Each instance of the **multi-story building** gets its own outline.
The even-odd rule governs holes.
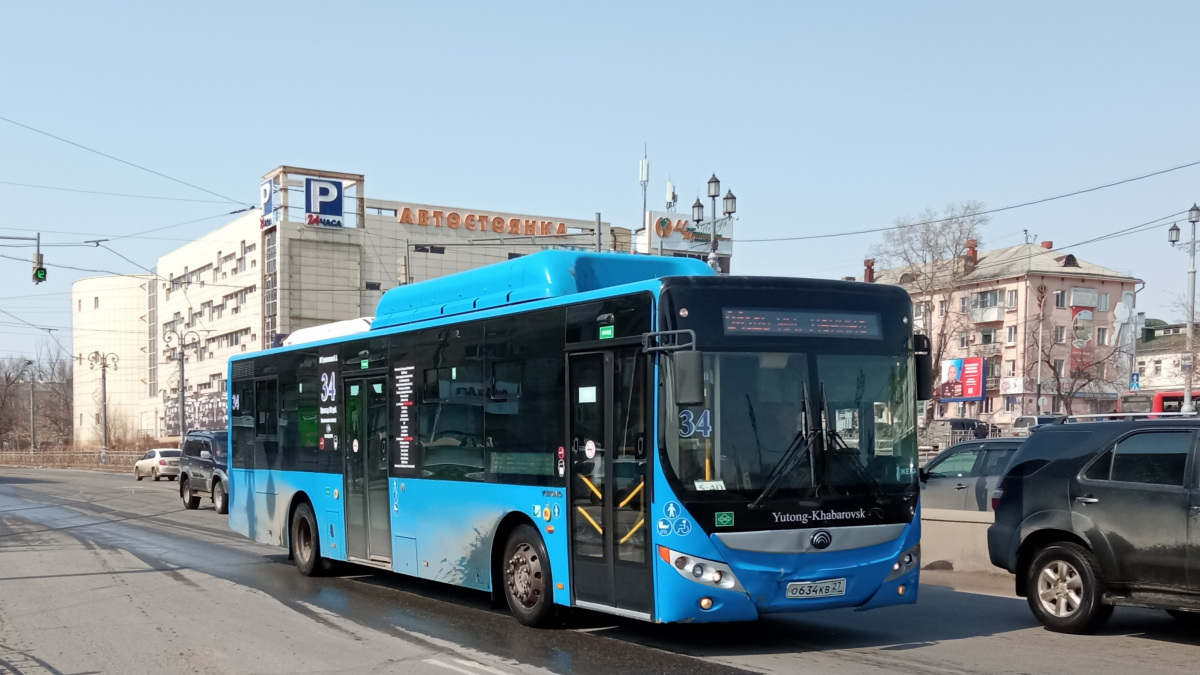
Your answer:
[[[110,423],[116,408],[141,435],[163,437],[179,434],[180,357],[184,356],[184,404],[187,428],[221,428],[227,424],[225,399],[228,356],[275,346],[298,329],[372,315],[381,296],[390,288],[506,260],[549,247],[630,252],[631,232],[599,220],[573,219],[366,198],[363,175],[280,167],[263,177],[261,207],[158,259],[155,277],[101,277],[77,283],[78,310],[72,332],[83,357],[92,350],[120,351],[120,369],[108,372]],[[76,379],[77,438],[85,444],[95,445],[94,419],[100,408],[91,377]],[[119,334],[97,330],[99,319],[120,324]]]
[[[915,328],[931,337],[935,361],[934,417],[974,417],[998,424],[1009,424],[1022,414],[1069,412],[1076,414],[1112,412],[1116,409],[1117,399],[1129,382],[1134,335],[1132,311],[1138,279],[1054,250],[1051,241],[980,252],[972,240],[961,259],[879,271],[869,259],[864,280],[902,285],[914,296]]]
[[[140,434],[148,420],[142,420],[140,404],[145,395],[145,386],[139,380],[145,376],[148,362],[145,339],[148,326],[146,312],[148,292],[154,288],[154,277],[149,275],[113,275],[81,279],[72,284],[72,342],[75,360],[73,378],[74,441],[77,447],[100,447],[104,442],[103,434],[106,412],[110,443],[121,443]],[[102,404],[107,394],[107,411]]]
[[[1140,390],[1144,392],[1172,390],[1183,391],[1185,379],[1185,369],[1188,363],[1186,340],[1186,324],[1176,324],[1148,325],[1143,329],[1141,337],[1138,341],[1135,355]],[[1200,378],[1193,373],[1193,386],[1200,384]]]

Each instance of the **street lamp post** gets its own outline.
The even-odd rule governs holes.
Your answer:
[[[723,199],[723,218],[717,218],[716,200],[720,195],[720,180],[713,174],[707,184],[707,195],[712,201],[711,237],[710,250],[707,259],[708,263],[715,271],[720,272],[719,258],[717,252],[718,246],[717,229],[720,224],[729,222],[736,211],[736,198],[730,190]],[[693,214],[692,218],[697,224],[698,230],[704,219],[704,206],[698,197],[693,206]]]
[[[1189,252],[1190,263],[1188,273],[1188,301],[1186,335],[1186,349],[1184,375],[1184,398],[1181,411],[1185,413],[1194,413],[1195,409],[1192,396],[1194,340],[1195,289],[1196,267],[1195,263],[1196,251],[1196,226],[1200,219],[1200,207],[1195,203],[1188,212],[1188,219],[1191,226],[1191,235],[1188,243],[1180,243],[1180,230],[1177,225],[1172,225],[1168,232],[1168,240],[1174,247]]]
[[[30,447],[31,455],[35,454],[36,440],[35,417],[35,398],[36,374],[31,371],[29,376],[30,392]],[[18,377],[24,374],[25,369],[36,364],[31,360],[25,360],[23,365],[22,372]]]
[[[163,332],[164,343],[169,347],[174,343],[178,344],[179,377],[178,408],[178,421],[181,447],[187,432],[186,423],[186,390],[185,367],[186,348],[199,346],[200,335],[195,331],[185,331],[181,333],[173,329],[168,329]]]
[[[106,382],[106,375],[109,368],[116,370],[119,360],[119,356],[113,353],[103,353],[99,351],[94,351],[89,356],[90,368],[94,370],[98,365],[101,370],[101,397],[102,431],[101,463],[105,462],[107,458],[108,444],[108,428]]]

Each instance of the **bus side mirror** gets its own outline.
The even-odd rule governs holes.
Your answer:
[[[916,399],[922,401],[927,401],[932,398],[933,388],[933,368],[931,350],[931,343],[927,335],[920,334],[913,334],[913,344],[916,390]]]
[[[673,354],[675,370],[675,403],[680,406],[698,405],[704,402],[703,359],[703,353],[695,350],[678,351]]]

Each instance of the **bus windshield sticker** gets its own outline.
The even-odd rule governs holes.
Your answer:
[[[695,480],[694,483],[696,491],[722,491],[727,490],[723,480],[717,479],[719,480]]]
[[[593,386],[578,387],[578,403],[583,404],[590,404],[596,402],[597,392],[597,388]]]
[[[699,431],[704,438],[710,438],[712,430],[710,410],[706,409],[702,410],[698,418],[691,409],[685,409],[679,412],[680,420],[679,438],[690,438],[695,432]]]
[[[585,444],[585,455],[587,459],[593,459],[596,454],[596,446],[593,440],[587,440]]]

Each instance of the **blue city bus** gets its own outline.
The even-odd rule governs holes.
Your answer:
[[[919,569],[916,400],[930,389],[928,340],[912,332],[910,299],[900,287],[836,281],[718,275],[696,259],[548,250],[474,270],[388,290],[366,332],[234,357],[230,363],[230,526],[252,540],[286,547],[302,575],[320,574],[333,561],[344,561],[494,593],[526,625],[546,625],[561,607],[578,607],[656,622],[751,621],[765,613],[852,607],[862,609],[916,602]]]

